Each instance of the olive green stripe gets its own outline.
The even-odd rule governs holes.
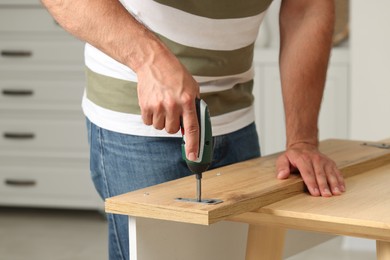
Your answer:
[[[272,0],[178,0],[154,0],[158,3],[172,7],[192,14],[204,17],[215,19],[223,19],[240,18],[252,16],[259,14],[266,10],[270,4],[271,4]]]
[[[216,92],[205,93],[201,94],[201,97],[208,105],[211,116],[218,116],[227,113],[246,108],[252,105],[254,98],[252,94],[253,84],[253,80],[249,81],[250,82],[236,84],[233,88],[224,91]]]
[[[94,72],[87,68],[86,70],[87,82],[87,98],[97,105],[104,108],[118,112],[134,114],[140,115],[141,113],[138,104],[137,89],[137,85],[135,82],[127,81],[99,74]],[[245,83],[236,84],[232,89],[216,92],[205,93],[201,94],[201,98],[205,100],[208,105],[211,116],[216,116],[248,107],[253,103],[253,94],[252,96],[253,81],[249,81]]]
[[[182,45],[166,38],[164,36],[158,35],[164,43],[176,56],[192,75],[203,76],[224,76],[242,73],[247,71],[252,67],[254,48],[254,43],[242,48],[234,50],[225,51],[201,49]]]
[[[138,104],[137,87],[137,83],[129,81],[119,79],[103,75],[96,73],[91,70],[87,68],[86,70],[87,86],[86,90],[87,98],[97,105],[101,107],[115,111],[120,112],[135,114],[141,114]]]

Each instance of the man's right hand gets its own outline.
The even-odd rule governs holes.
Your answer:
[[[199,85],[193,78],[179,61],[168,51],[158,55],[148,60],[152,61],[144,64],[137,69],[138,85],[138,96],[143,122],[147,125],[151,125],[155,128],[160,130],[165,128],[167,132],[173,134],[179,131],[180,127],[180,118],[182,118],[186,139],[186,155],[188,159],[193,161],[197,158],[199,143],[199,130],[195,102],[195,98],[199,96]]]

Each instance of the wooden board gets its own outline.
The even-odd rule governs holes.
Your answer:
[[[235,164],[206,172],[203,176],[203,198],[222,199],[223,203],[212,205],[176,201],[175,198],[195,198],[196,182],[193,176],[188,177],[139,190],[107,199],[105,203],[106,212],[142,217],[208,225],[242,213],[252,211],[269,204],[303,193],[305,189],[302,179],[297,174],[286,180],[276,180],[275,162],[278,154],[268,156]],[[390,163],[390,150],[364,146],[362,141],[328,140],[321,142],[320,150],[336,161],[339,168],[346,178],[369,170]]]
[[[390,179],[390,164],[374,169],[347,179],[348,192],[341,196],[328,198],[316,198],[306,194],[300,194],[292,197],[263,207],[253,212],[248,212],[231,218],[231,220],[257,225],[266,223],[271,226],[275,224],[279,227],[307,230],[341,235],[354,236],[386,241],[390,241],[390,191],[389,187]]]

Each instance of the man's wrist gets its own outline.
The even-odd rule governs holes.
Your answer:
[[[292,148],[307,147],[318,148],[319,144],[318,138],[311,138],[309,139],[300,139],[288,142],[287,143],[286,148],[288,149]]]

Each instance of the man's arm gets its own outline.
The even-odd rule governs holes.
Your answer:
[[[284,0],[281,5],[280,16],[281,43],[280,58],[280,65],[283,100],[285,109],[287,141],[286,152],[279,157],[277,163],[278,178],[283,179],[288,177],[291,172],[298,169],[310,193],[314,196],[327,196],[338,195],[345,191],[345,184],[341,174],[334,162],[318,151],[318,118],[323,92],[331,47],[334,22],[334,0]]]
[[[138,74],[138,96],[143,120],[145,124],[152,125],[157,129],[165,129],[170,133],[176,133],[180,126],[180,117],[182,117],[186,136],[186,144],[187,158],[194,159],[198,151],[198,126],[195,105],[195,98],[199,96],[199,86],[193,78],[179,61],[155,35],[133,17],[122,5],[118,0],[41,0],[45,6],[60,25],[66,30],[75,36],[99,49],[121,63],[126,65]]]

